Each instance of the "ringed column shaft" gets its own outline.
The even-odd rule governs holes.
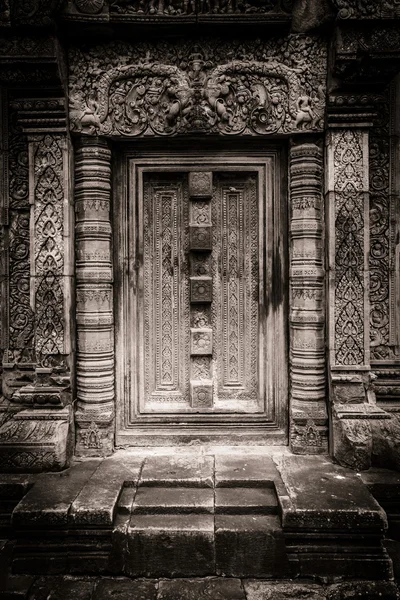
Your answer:
[[[290,426],[291,447],[293,452],[305,454],[326,452],[328,435],[327,424],[325,366],[324,317],[324,272],[322,238],[322,208],[323,160],[321,147],[314,143],[304,143],[292,146],[290,154],[290,191],[291,213],[290,232],[291,252],[290,275],[290,363],[291,385]]]
[[[110,208],[111,186],[111,152],[105,139],[88,137],[81,139],[76,152],[75,183],[76,213],[76,283],[77,357],[77,441],[76,452],[81,455],[106,455],[112,453],[114,432],[114,352],[113,317],[113,274],[112,269]]]

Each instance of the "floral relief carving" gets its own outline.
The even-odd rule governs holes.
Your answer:
[[[336,363],[342,365],[355,365],[362,364],[364,360],[364,211],[362,131],[347,130],[333,135],[335,178],[335,229],[336,233],[335,248],[336,287],[335,292],[335,355]]]
[[[63,244],[63,203],[64,195],[62,181],[63,159],[59,137],[47,135],[35,143],[34,157],[35,199],[34,215],[35,229],[35,268],[36,280],[35,299],[36,319],[35,339],[36,351],[40,355],[63,353],[64,343],[63,286],[63,269],[64,265]]]
[[[176,46],[163,41],[151,47],[145,43],[132,46],[121,42],[86,51],[80,48],[72,49],[70,56],[70,115],[73,130],[92,135],[98,134],[134,137],[144,135],[169,135],[199,131],[226,135],[290,133],[303,130],[321,130],[323,124],[324,98],[324,73],[326,58],[325,44],[320,40],[300,35],[293,35],[286,40],[228,43],[217,41],[194,44],[183,42]]]

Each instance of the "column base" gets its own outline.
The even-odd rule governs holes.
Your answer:
[[[114,450],[114,414],[107,412],[102,413],[100,419],[98,414],[94,415],[88,412],[82,411],[75,412],[76,434],[76,440],[75,455],[82,457],[103,457],[110,456]]]

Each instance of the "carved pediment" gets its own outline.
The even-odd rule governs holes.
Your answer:
[[[128,48],[125,44],[111,45],[111,52],[104,46],[94,52],[75,49],[71,56],[70,114],[72,130],[89,134],[133,136],[148,135],[170,135],[193,132],[215,133],[224,135],[292,133],[296,131],[322,129],[325,98],[325,45],[318,40],[300,36],[292,36],[289,41],[258,42],[238,45],[212,42],[189,46],[182,43],[182,47],[166,44]]]

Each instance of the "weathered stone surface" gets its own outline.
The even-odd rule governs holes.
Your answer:
[[[330,586],[327,595],[327,600],[357,600],[361,598],[364,600],[398,600],[397,590],[395,584],[392,582],[376,581],[353,581],[351,582],[345,582]]]
[[[339,418],[336,409],[332,409],[332,416],[333,438],[334,439],[333,454],[334,458],[342,465],[358,470],[364,470],[370,468],[373,442],[372,439],[371,426],[369,420]]]
[[[286,581],[282,582],[270,581],[244,580],[243,584],[246,594],[246,600],[326,600],[326,594],[323,587],[315,584],[292,581]]]
[[[12,517],[13,528],[29,528],[46,525],[57,526],[67,525],[68,513],[71,505],[100,464],[101,459],[92,459],[88,461],[76,463],[68,470],[55,474],[45,474],[40,477],[14,510]]]
[[[156,600],[157,596],[157,586],[155,581],[149,580],[134,580],[111,578],[103,578],[95,586],[93,597],[93,600]]]
[[[215,515],[216,570],[218,575],[233,577],[281,577],[288,574],[289,568],[285,548],[285,544],[279,518],[275,516],[231,516]]]
[[[112,525],[118,499],[123,485],[126,480],[132,482],[138,479],[143,459],[132,457],[128,465],[125,462],[117,460],[114,456],[104,460],[73,503],[69,515],[69,522],[74,525],[82,524],[101,525]]]
[[[201,598],[209,598],[215,600],[246,600],[245,592],[239,579],[219,578],[208,578],[204,579],[178,579],[170,581],[160,581],[159,585],[158,600],[198,600]]]
[[[243,455],[231,456],[216,455],[215,460],[215,487],[230,487],[234,486],[239,487],[241,486],[246,487],[272,487],[274,479],[279,477],[274,463],[270,457],[243,457]]]
[[[70,406],[60,409],[29,409],[20,411],[14,414],[12,418],[4,421],[0,426],[0,471],[5,472],[25,472],[58,471],[68,466],[71,456],[72,449],[71,438],[71,431],[72,411]]]
[[[390,419],[376,420],[371,421],[372,441],[372,456],[371,458],[372,464],[383,467],[396,469],[400,472],[400,422],[393,414]]]
[[[132,512],[137,513],[174,513],[178,514],[191,513],[213,513],[214,509],[214,493],[212,489],[208,488],[159,488],[143,486],[138,489],[132,508]]]
[[[400,540],[386,539],[384,541],[384,545],[389,555],[393,565],[394,577],[400,581]]]
[[[118,513],[126,514],[130,514],[132,507],[133,502],[136,494],[136,488],[132,487],[123,487],[120,496],[118,500]]]
[[[291,456],[290,459],[284,459],[280,465],[281,474],[289,494],[291,506],[283,509],[282,519],[284,528],[313,529],[338,529],[359,531],[363,527],[376,532],[383,532],[387,524],[385,514],[355,473],[334,464],[327,457],[307,456]]]
[[[35,582],[29,595],[29,600],[92,600],[92,595],[94,587],[94,580],[90,578],[75,578],[61,577],[57,578],[51,577],[42,577]]]
[[[182,577],[189,576],[193,577],[215,574],[214,527],[213,517],[209,515],[134,515],[127,532],[128,538],[127,553],[125,563],[125,573],[132,576],[163,577]]]
[[[0,600],[24,600],[28,597],[28,593],[34,582],[34,577],[30,575],[14,575],[10,573],[4,586],[0,586]]]
[[[277,498],[275,493],[272,489],[264,488],[217,488],[215,491],[215,512],[227,514],[277,514],[278,506]]]
[[[167,485],[180,487],[184,486],[213,487],[213,473],[214,461],[212,456],[191,456],[187,455],[182,457],[157,456],[146,458],[143,468],[140,480],[139,485],[154,486],[163,486]]]

